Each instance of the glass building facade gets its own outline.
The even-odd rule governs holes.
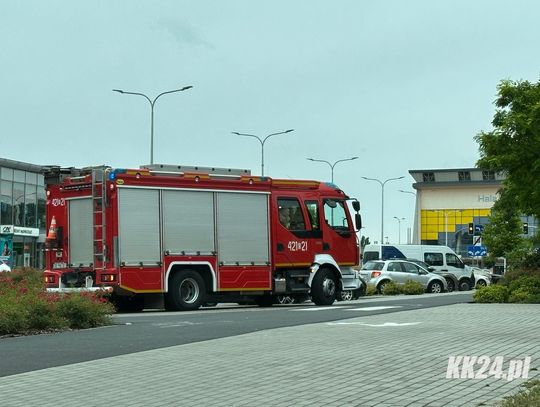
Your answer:
[[[4,261],[11,267],[20,267],[24,266],[42,268],[44,267],[43,252],[46,231],[45,218],[45,208],[46,200],[43,175],[41,173],[41,166],[0,158],[0,261]]]

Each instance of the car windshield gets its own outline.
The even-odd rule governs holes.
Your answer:
[[[362,268],[362,270],[382,270],[384,266],[384,262],[367,261]]]

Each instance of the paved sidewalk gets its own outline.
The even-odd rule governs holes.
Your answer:
[[[0,406],[12,407],[33,405],[48,406],[327,406],[465,406],[490,405],[504,396],[515,392],[526,379],[505,380],[489,376],[485,379],[446,378],[449,356],[504,356],[506,372],[509,359],[531,357],[530,378],[539,377],[540,345],[540,305],[484,304],[461,304],[456,305],[356,318],[362,311],[343,311],[351,315],[351,319],[334,322],[277,329],[103,359],[0,378]],[[61,358],[61,350],[43,350],[57,352]],[[474,365],[477,374],[481,365]]]

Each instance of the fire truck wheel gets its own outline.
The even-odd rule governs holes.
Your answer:
[[[173,276],[170,284],[169,291],[166,296],[166,308],[170,310],[194,310],[199,308],[204,302],[205,292],[205,284],[203,279],[197,272],[190,270],[184,270],[177,273]]]
[[[312,301],[317,305],[332,305],[336,299],[337,293],[337,283],[334,274],[330,270],[326,269],[320,269],[317,273],[313,279],[312,283],[311,290]]]

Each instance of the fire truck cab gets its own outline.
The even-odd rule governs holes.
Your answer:
[[[364,291],[366,285],[353,267],[359,265],[359,247],[356,231],[362,227],[358,201],[349,199],[336,185],[316,181],[275,179],[251,175],[249,170],[240,170],[162,165],[153,165],[134,169],[115,169],[104,166],[81,169],[50,167],[45,175],[47,190],[47,221],[50,226],[47,238],[45,279],[49,290],[109,290],[119,309],[137,311],[158,299],[169,310],[193,310],[208,302],[232,302],[239,298],[248,298],[262,306],[271,306],[278,295],[309,296],[316,305],[331,305],[343,290]],[[353,206],[355,213],[353,217],[348,206]]]

